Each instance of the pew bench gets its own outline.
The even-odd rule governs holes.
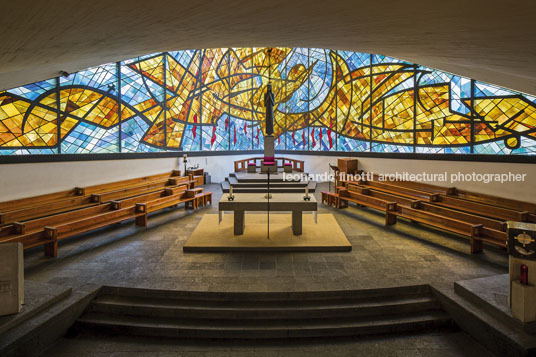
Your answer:
[[[455,233],[467,237],[469,237],[471,246],[471,253],[478,253],[482,251],[482,241],[479,237],[482,228],[482,224],[474,224],[450,218],[424,211],[403,206],[399,206],[396,211],[386,213],[395,217],[393,222],[396,222],[396,217],[401,217],[412,221],[417,222]]]
[[[186,185],[187,185],[188,188],[193,189],[197,183],[197,181],[187,176],[181,176],[177,177],[173,177],[169,179],[169,183],[171,186]]]
[[[72,211],[49,216],[21,222],[14,222],[13,225],[15,233],[19,234],[23,234],[39,230],[44,230],[44,227],[66,222],[75,221],[87,217],[93,216],[102,213],[109,212],[113,208],[111,204],[107,204],[99,205]]]
[[[78,195],[75,189],[69,190],[36,196],[17,199],[8,201],[0,202],[0,212],[4,212],[16,211],[41,205],[47,205],[58,201],[62,201],[68,199],[74,198]]]
[[[145,184],[138,185],[127,188],[117,190],[113,191],[96,194],[92,194],[91,197],[94,202],[104,203],[115,200],[119,200],[123,198],[127,198],[153,192],[158,191],[163,189],[171,184],[169,179],[155,181]]]
[[[180,171],[174,169],[173,171],[160,174],[153,175],[124,180],[107,183],[84,187],[75,187],[76,192],[80,195],[87,195],[98,194],[106,192],[115,191],[120,189],[132,187],[145,184],[149,184],[154,181],[165,180],[176,176],[180,176]]]
[[[56,257],[57,255],[57,243],[59,240],[107,226],[113,224],[132,219],[136,219],[136,225],[141,226],[146,226],[146,214],[144,213],[137,212],[135,206],[122,209],[114,210],[107,212],[62,224],[58,224],[53,226],[47,226],[44,228],[46,237],[54,240],[54,244],[52,248],[51,256]]]
[[[188,202],[196,201],[196,197],[188,197],[185,191],[184,193],[167,196],[162,197],[157,199],[148,201],[141,203],[137,203],[135,207],[137,213],[143,213],[147,214],[169,207],[176,206],[182,203],[185,203],[185,207]]]
[[[327,191],[322,191],[321,194],[321,202],[330,206],[333,206],[337,208],[340,208],[340,198],[338,193]]]
[[[25,250],[41,246],[43,246],[45,255],[51,257],[55,257],[55,247],[57,247],[57,240],[53,237],[47,236],[43,230],[27,233],[22,235],[18,235],[5,239],[0,239],[0,243],[14,243],[19,242],[23,244],[23,249]]]
[[[22,221],[50,215],[78,209],[96,205],[99,203],[92,201],[91,197],[85,196],[73,196],[75,197],[50,202],[46,204],[42,204],[31,207],[27,207],[16,210],[0,213],[0,226],[18,221]]]
[[[467,191],[456,189],[450,196],[474,202],[476,202],[493,206],[520,211],[526,211],[532,214],[536,214],[536,204],[534,203],[527,202],[511,199],[484,194]]]
[[[439,198],[439,194],[407,188],[381,182],[373,181],[365,181],[360,185],[366,188],[371,188],[388,193],[405,197],[417,199],[425,200],[429,202],[436,202]]]
[[[397,203],[376,198],[369,195],[354,192],[340,189],[339,192],[339,199],[342,201],[346,201],[346,205],[348,205],[348,202],[353,202],[359,205],[372,208],[380,211],[385,212],[386,225],[391,225],[396,223],[396,218],[389,214],[390,211],[395,211],[397,208]]]
[[[529,219],[529,212],[509,209],[466,200],[450,196],[440,196],[436,204],[446,207],[471,213],[500,220],[507,221],[509,220],[525,222]]]
[[[212,192],[203,192],[196,194],[195,198],[196,200],[196,206],[197,208],[202,207],[204,207],[208,205],[208,203],[212,204]]]

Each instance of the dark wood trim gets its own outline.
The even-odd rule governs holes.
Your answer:
[[[184,151],[168,152],[136,153],[81,154],[60,154],[0,156],[0,164],[36,163],[47,162],[93,161],[104,160],[150,159],[161,158],[182,158],[184,153],[191,157],[216,156],[262,154],[263,150],[244,150],[242,151],[196,151],[188,152]],[[327,151],[308,151],[286,150],[276,150],[276,154],[293,155],[301,155],[374,158],[422,160],[455,161],[484,162],[499,162],[532,164],[536,164],[536,156],[516,155],[497,155],[463,154],[429,154],[395,153],[361,152]]]

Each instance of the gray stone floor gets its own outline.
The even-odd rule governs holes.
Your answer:
[[[354,207],[342,210],[319,205],[319,213],[333,213],[353,246],[352,252],[327,253],[183,253],[182,247],[204,213],[217,213],[217,203],[221,195],[220,186],[212,184],[206,188],[214,193],[214,205],[194,212],[182,208],[169,210],[150,216],[148,229],[136,227],[132,223],[121,224],[60,242],[58,258],[44,258],[41,248],[25,252],[25,267],[26,279],[68,286],[76,289],[88,284],[127,286],[150,288],[213,291],[302,291],[370,288],[429,283],[439,288],[451,289],[454,281],[507,273],[507,256],[505,251],[486,246],[482,255],[470,255],[468,240],[435,230],[402,221],[391,227],[384,227],[384,215],[376,211]],[[320,201],[320,191],[327,189],[327,184],[320,184],[315,195]],[[449,341],[458,341],[456,336]]]
[[[75,339],[62,339],[43,356],[75,356],[79,357],[92,356],[187,356],[271,356],[364,356],[463,356],[473,357],[482,356],[490,356],[490,353],[463,332],[443,332],[414,335],[406,335],[383,337],[378,336],[359,339],[343,339],[320,343],[314,341],[286,342],[257,342],[248,344],[232,341],[226,343],[185,341],[140,338],[118,336],[114,337],[89,335],[80,336]]]

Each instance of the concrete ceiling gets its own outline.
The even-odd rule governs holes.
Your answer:
[[[0,88],[4,89],[57,76],[61,70],[72,72],[93,66],[159,51],[213,47],[268,46],[312,47],[350,50],[387,55],[536,95],[536,26],[534,26],[536,2],[529,0],[446,0],[442,1],[420,0],[399,1],[383,0],[368,1],[352,0],[228,0],[145,0],[58,0],[10,1],[0,0]]]

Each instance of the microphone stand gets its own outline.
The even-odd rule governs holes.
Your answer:
[[[269,232],[270,226],[270,172],[268,169],[267,176],[268,174],[267,189],[268,193],[267,194],[268,201],[267,203],[268,207],[267,216],[267,238],[269,241],[270,237],[270,230]]]

